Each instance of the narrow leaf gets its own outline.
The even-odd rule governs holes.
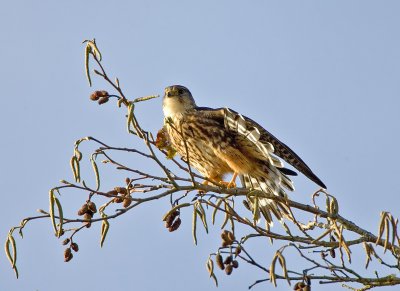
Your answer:
[[[50,203],[49,211],[50,217],[52,224],[54,230],[56,235],[57,235],[57,228],[54,213],[54,206],[55,202],[54,198],[54,189],[51,189],[49,193],[49,205]]]
[[[92,167],[95,174],[96,182],[96,190],[97,192],[100,188],[100,177],[98,167],[95,161],[94,155],[92,155],[91,160]]]
[[[197,233],[196,235],[197,229],[197,211],[195,207],[193,209],[192,229],[192,233],[194,241],[194,244],[197,245]]]
[[[91,52],[91,48],[87,43],[85,50],[85,67],[86,75],[90,88],[92,85],[90,73],[89,62],[89,56]]]
[[[212,222],[213,226],[215,224],[215,220],[216,214],[223,200],[221,198],[219,199],[218,200],[214,208],[212,215]]]
[[[60,237],[62,235],[63,229],[63,210],[60,201],[59,202],[58,198],[54,197],[54,201],[57,207],[59,216],[59,227],[57,233],[56,232],[57,237]]]
[[[101,235],[100,246],[103,247],[104,242],[109,229],[109,224],[108,220],[103,220],[101,230]]]
[[[16,243],[14,238],[10,233],[9,236],[8,236],[11,243],[12,249],[12,263],[13,261],[12,266],[12,268],[15,269],[16,267],[17,256],[17,252]]]
[[[5,251],[7,258],[12,266],[14,266],[13,257],[12,259],[10,248],[10,236],[8,236],[5,243]]]

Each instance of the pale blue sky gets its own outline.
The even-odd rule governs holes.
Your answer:
[[[214,107],[228,106],[258,121],[298,153],[328,186],[328,190],[339,199],[342,214],[372,231],[377,232],[380,211],[387,210],[400,217],[399,200],[400,95],[400,3],[396,1],[205,1],[139,1],[3,1],[0,5],[0,75],[2,102],[0,117],[1,144],[0,185],[3,197],[0,227],[0,244],[4,241],[8,228],[17,224],[25,216],[34,215],[37,208],[47,208],[47,191],[61,179],[71,179],[69,161],[75,139],[91,135],[117,146],[134,146],[132,138],[126,134],[124,114],[113,105],[99,107],[88,99],[91,90],[105,87],[96,79],[93,88],[89,88],[84,73],[82,40],[95,37],[104,55],[104,63],[110,74],[118,76],[125,91],[131,97],[162,93],[164,87],[173,84],[183,84],[191,90],[199,105]],[[193,246],[190,230],[190,212],[186,213],[181,230],[170,235],[164,228],[160,218],[169,207],[167,199],[138,209],[112,222],[111,231],[103,249],[99,247],[99,230],[97,225],[77,238],[82,251],[69,263],[63,263],[63,248],[53,235],[49,221],[35,222],[26,229],[24,240],[18,239],[20,280],[16,280],[4,256],[0,255],[0,290],[7,290],[203,290],[216,290],[208,276],[204,265],[209,252],[215,251],[219,244],[217,228],[213,235],[201,236],[198,247]],[[252,267],[243,265],[229,278],[218,272],[220,290],[246,290],[248,285],[264,276]],[[161,98],[137,108],[146,127],[154,132],[162,125]],[[298,190],[290,197],[306,203],[317,186],[301,176],[294,180]],[[82,193],[68,192],[61,197],[73,214],[85,199]],[[276,247],[265,243],[254,247],[263,248],[267,266]],[[338,286],[313,286],[313,290],[338,290]],[[263,284],[253,290],[271,290],[271,286]],[[280,281],[278,291],[290,288]],[[106,185],[115,185],[111,177]]]

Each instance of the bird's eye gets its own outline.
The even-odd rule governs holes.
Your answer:
[[[183,94],[184,93],[183,89],[179,89],[178,92],[179,94]]]

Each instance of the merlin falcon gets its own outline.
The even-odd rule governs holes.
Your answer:
[[[296,153],[257,123],[251,119],[228,108],[219,108],[215,109],[197,106],[191,93],[186,87],[178,85],[166,87],[163,99],[163,110],[165,118],[164,129],[167,133],[168,139],[174,149],[193,167],[206,177],[205,184],[211,181],[218,185],[224,185],[228,188],[236,187],[235,181],[238,176],[244,188],[259,190],[258,193],[266,193],[265,198],[261,195],[248,197],[248,203],[253,210],[257,203],[257,209],[262,213],[268,224],[272,225],[272,214],[280,220],[285,216],[290,216],[290,211],[286,204],[266,198],[272,195],[287,197],[286,190],[293,191],[295,187],[289,177],[298,173],[284,167],[282,159],[291,165],[321,187],[326,188],[324,184]],[[232,174],[232,181],[224,182],[223,177],[227,174]]]

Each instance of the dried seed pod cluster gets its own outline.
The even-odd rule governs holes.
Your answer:
[[[294,286],[293,290],[296,291],[311,291],[311,286],[306,284],[305,282],[297,282]]]
[[[175,210],[165,218],[165,227],[171,232],[172,232],[178,229],[181,224],[181,220],[179,216],[180,214],[181,213],[177,210]]]
[[[73,252],[78,252],[79,248],[78,244],[73,242],[68,238],[63,241],[63,245],[65,245],[71,242],[70,246],[64,250],[64,260],[65,262],[69,262],[73,257],[73,254],[71,250],[75,251]]]
[[[222,243],[222,247],[226,247],[232,245],[232,244],[235,240],[235,236],[234,235],[231,231],[225,230],[221,233]]]
[[[130,193],[129,188],[125,187],[115,187],[114,190],[108,192],[108,194],[112,195],[113,196],[117,196],[119,197],[114,197],[113,202],[116,203],[123,203],[123,207],[126,208],[130,206],[132,202],[131,196]],[[128,187],[130,187],[130,183],[126,183],[128,184]]]
[[[109,98],[109,93],[107,91],[103,90],[99,91],[97,91],[93,92],[90,96],[90,99],[93,101],[98,101],[99,105],[103,104],[107,102],[108,102]]]
[[[79,216],[83,216],[83,219],[88,220],[89,220],[89,222],[86,222],[86,226],[89,227],[91,226],[91,222],[90,221],[92,218],[94,214],[95,213],[97,212],[97,208],[94,202],[90,201],[87,201],[86,203],[82,205],[80,209],[78,210],[78,214]]]
[[[225,261],[220,253],[219,252],[216,256],[215,261],[217,265],[221,270],[225,270],[226,275],[230,275],[232,272],[234,268],[238,268],[239,264],[237,260],[234,260],[233,256],[231,255],[227,256],[225,259]]]

